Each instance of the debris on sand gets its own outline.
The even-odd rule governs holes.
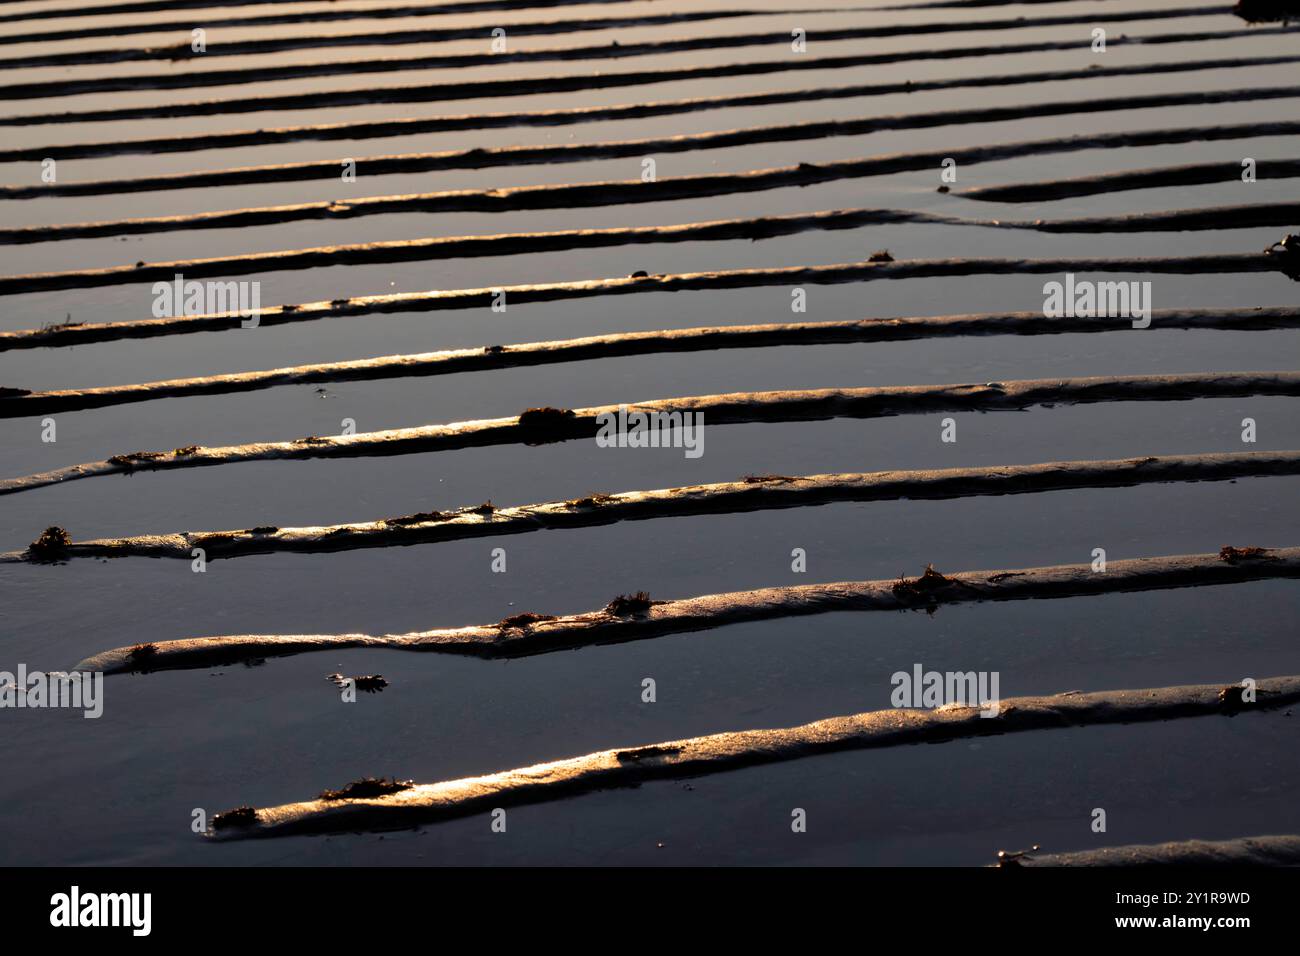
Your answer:
[[[946,576],[934,569],[933,564],[928,564],[924,573],[918,578],[910,580],[901,575],[898,581],[894,583],[891,589],[896,596],[907,598],[914,598],[926,596],[942,589],[956,585],[963,585],[961,581]]]
[[[133,646],[128,652],[127,657],[134,662],[139,662],[146,661],[157,654],[157,645],[153,643],[141,643]]]
[[[781,483],[785,484],[797,482],[804,479],[800,477],[775,474],[746,474],[743,479],[743,483],[748,484]]]
[[[69,533],[63,528],[56,526],[50,526],[42,532],[40,536],[29,545],[28,554],[37,560],[54,561],[66,555],[67,549],[72,543]]]
[[[1019,861],[1022,859],[1032,859],[1031,854],[1040,850],[1040,845],[1034,844],[1028,850],[1010,851],[1001,850],[997,852],[998,867],[1019,867],[1022,865]]]
[[[651,600],[648,591],[638,591],[631,595],[617,595],[604,609],[610,614],[616,616],[627,616],[648,611],[655,602]]]
[[[257,811],[253,807],[245,805],[213,816],[212,823],[212,830],[219,830],[234,827],[251,826],[258,821]]]
[[[320,795],[321,800],[365,799],[387,795],[412,788],[413,784],[411,780],[402,781],[386,778],[363,777],[337,790],[326,789]]]
[[[1294,234],[1289,234],[1282,239],[1273,243],[1263,251],[1267,255],[1282,260],[1280,271],[1291,279],[1300,281],[1300,235]]]
[[[444,512],[422,512],[409,515],[384,519],[385,525],[402,527],[444,520],[447,516]]]
[[[1271,553],[1272,549],[1257,547],[1251,547],[1239,548],[1231,546],[1225,546],[1218,552],[1221,560],[1230,564],[1235,564],[1242,561],[1276,560]]]
[[[680,746],[673,746],[653,745],[624,751],[618,751],[615,756],[621,763],[636,762],[649,758],[675,755],[682,752],[684,748]]]
[[[991,576],[987,579],[989,583],[998,583],[1016,577],[1022,577],[1026,575],[1022,572],[1001,572]]]
[[[1224,713],[1232,714],[1238,712],[1253,702],[1245,697],[1245,688],[1240,685],[1229,685],[1220,689],[1217,699]]]
[[[1242,19],[1251,23],[1300,20],[1300,4],[1295,0],[1239,0],[1233,7],[1233,12]]]
[[[390,684],[381,674],[369,675],[347,676],[337,672],[326,677],[339,688],[346,688],[350,684],[356,688],[368,693],[379,693]]]
[[[574,499],[566,500],[566,505],[571,508],[587,508],[599,506],[599,505],[617,500],[617,496],[604,493],[595,493],[590,495]]]
[[[467,509],[468,513],[477,514],[488,517],[492,516],[498,510],[490,499],[481,504],[472,508]]]
[[[543,444],[562,439],[572,434],[576,416],[573,410],[546,406],[527,409],[519,415],[518,424],[530,434],[523,442],[529,445]]]
[[[896,260],[891,254],[887,248],[873,252],[868,259],[869,262],[892,262]]]
[[[139,451],[126,454],[113,455],[108,459],[110,463],[124,468],[129,472],[134,470],[137,466],[168,457],[166,452],[149,452]]]
[[[526,427],[545,427],[552,428],[570,423],[576,415],[572,410],[547,406],[527,409],[519,415],[519,424]]]
[[[556,616],[529,612],[525,612],[502,619],[497,625],[503,631],[512,629],[525,630],[534,624],[543,622],[556,620]]]

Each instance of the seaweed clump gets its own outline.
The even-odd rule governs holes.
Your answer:
[[[547,406],[527,409],[519,415],[519,423],[526,427],[555,427],[569,423],[574,419],[575,414],[572,410]]]
[[[868,259],[869,262],[893,262],[895,259],[887,248],[873,252]]]
[[[137,466],[162,459],[168,456],[165,452],[150,452],[140,451],[127,454],[121,454],[112,456],[108,459],[109,463],[122,467],[128,472],[133,471]]]
[[[32,558],[44,561],[55,561],[67,556],[67,550],[72,543],[69,533],[63,528],[56,526],[50,526],[42,532],[40,536],[29,545],[28,553]]]
[[[1233,9],[1233,13],[1249,23],[1272,22],[1288,22],[1292,20],[1300,20],[1300,4],[1293,0],[1238,0]]]
[[[1272,244],[1264,250],[1265,255],[1281,260],[1278,270],[1293,280],[1300,281],[1300,234],[1288,234],[1283,239]]]
[[[525,630],[534,624],[543,622],[556,620],[556,616],[531,612],[526,612],[504,618],[496,625],[503,631],[512,629]]]
[[[569,409],[546,406],[527,409],[519,415],[518,421],[520,426],[529,432],[529,436],[525,439],[525,444],[530,445],[542,444],[557,440],[572,432],[576,421],[576,414]]]
[[[903,576],[891,586],[891,590],[895,595],[905,598],[915,598],[928,596],[939,590],[963,583],[955,579],[947,576],[934,569],[933,564],[928,564],[924,573],[920,577],[910,580]]]
[[[655,602],[651,600],[648,591],[638,591],[631,595],[618,595],[605,607],[606,612],[615,616],[626,616],[644,612],[649,610]]]
[[[402,527],[443,520],[448,516],[443,512],[424,512],[384,519],[384,525]]]
[[[566,505],[571,508],[587,508],[594,507],[617,500],[616,496],[604,493],[594,493],[594,494],[566,501]]]
[[[670,756],[682,753],[684,748],[679,746],[671,746],[653,745],[644,747],[616,752],[616,759],[621,763],[637,762],[649,758]]]
[[[1271,554],[1271,549],[1258,547],[1237,548],[1232,546],[1224,546],[1219,553],[1220,560],[1230,564],[1246,561],[1277,560]]]
[[[258,821],[257,811],[253,807],[245,805],[213,816],[212,823],[213,831],[235,827],[251,826]]]
[[[158,652],[157,644],[152,643],[143,643],[132,646],[126,653],[126,659],[134,666],[136,670],[143,671],[147,670],[150,663],[156,656]]]
[[[997,865],[999,868],[1012,867],[1021,867],[1020,859],[1028,859],[1032,860],[1032,854],[1040,850],[1040,845],[1034,844],[1028,850],[1012,851],[1008,851],[1002,850],[998,851],[997,856],[998,861]]]
[[[368,693],[379,693],[390,684],[382,675],[362,675],[351,677],[337,673],[331,674],[326,678],[338,687],[345,688],[351,683],[355,688]]]
[[[1229,685],[1220,689],[1217,696],[1218,703],[1222,711],[1227,714],[1234,714],[1253,702],[1246,698],[1244,686],[1239,685]]]
[[[377,797],[399,792],[412,788],[414,782],[385,778],[364,777],[336,790],[325,789],[320,795],[319,799],[329,801],[351,799],[361,799]]]

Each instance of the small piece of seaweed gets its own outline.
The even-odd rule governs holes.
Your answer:
[[[1240,685],[1229,685],[1220,689],[1217,696],[1218,703],[1225,713],[1234,713],[1242,709],[1253,701],[1246,700],[1245,693],[1245,688]]]
[[[401,527],[435,521],[442,521],[448,516],[441,512],[422,512],[409,515],[383,519],[386,525]]]
[[[212,823],[212,829],[217,830],[235,827],[251,826],[258,821],[257,811],[253,807],[245,805],[213,816]]]
[[[165,458],[168,454],[164,452],[151,452],[140,451],[112,456],[108,459],[109,463],[123,467],[129,472],[133,470],[138,465]]]
[[[631,595],[617,595],[605,608],[607,613],[617,616],[625,616],[647,611],[655,603],[651,600],[648,592],[638,591]]]
[[[556,616],[529,612],[526,612],[507,617],[498,622],[497,627],[503,630],[515,629],[524,630],[536,623],[555,620]]]
[[[333,673],[326,677],[339,688],[346,688],[350,682],[357,688],[369,693],[381,692],[388,685],[388,681],[380,675],[363,675],[352,677],[337,673]]]
[[[1019,861],[1025,858],[1032,859],[1031,854],[1039,850],[1040,846],[1036,844],[1025,850],[1008,852],[1003,850],[997,851],[998,867],[1020,867],[1023,865]]]
[[[928,564],[926,569],[922,576],[910,580],[903,576],[893,584],[891,589],[893,593],[901,597],[918,597],[954,585],[958,585],[964,583],[955,579],[950,578],[935,570],[932,564]]]
[[[616,500],[616,496],[603,493],[596,493],[591,495],[566,501],[566,505],[572,508],[589,507],[593,507]]]
[[[896,261],[887,248],[873,252],[869,257],[867,261],[874,262],[891,262]]]
[[[616,752],[616,759],[623,763],[640,761],[647,758],[669,756],[681,753],[684,748],[677,746],[669,746],[653,745],[644,747]]]
[[[1264,254],[1280,259],[1284,262],[1280,267],[1281,272],[1293,280],[1300,281],[1300,235],[1294,234],[1288,234],[1282,240],[1275,242],[1265,249]]]
[[[1300,5],[1294,0],[1240,0],[1233,6],[1233,12],[1242,19],[1250,23],[1271,22],[1288,22],[1293,19],[1300,20]]]
[[[413,780],[400,781],[395,778],[382,778],[363,777],[336,790],[327,789],[321,793],[319,799],[331,801],[336,800],[373,798],[403,791],[413,787]]]
[[[1237,548],[1232,546],[1224,546],[1219,553],[1220,560],[1232,564],[1242,561],[1261,560],[1277,560],[1270,553],[1272,549],[1256,547]]]
[[[557,428],[571,423],[575,417],[573,410],[546,406],[527,409],[519,415],[519,425],[530,428]]]

